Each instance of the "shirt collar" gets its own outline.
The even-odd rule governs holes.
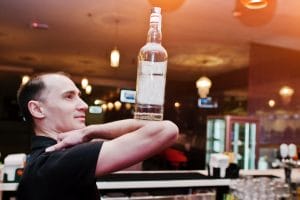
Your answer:
[[[31,151],[37,150],[40,149],[44,149],[57,143],[57,141],[51,138],[43,136],[33,136],[31,140]]]

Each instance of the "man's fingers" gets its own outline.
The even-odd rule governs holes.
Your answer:
[[[69,135],[65,133],[62,133],[58,135],[57,138],[58,143],[59,142],[63,140],[65,139],[63,138],[65,138]]]
[[[45,152],[50,152],[55,151],[55,147],[53,146],[47,148],[46,147]]]
[[[65,144],[62,142],[60,142],[56,144],[45,149],[47,150],[44,151],[49,152],[53,152],[51,151],[59,150],[65,147]]]

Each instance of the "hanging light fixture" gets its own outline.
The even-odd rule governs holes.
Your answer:
[[[120,53],[118,49],[116,44],[118,40],[118,29],[119,19],[116,18],[115,21],[115,46],[113,50],[111,51],[110,58],[110,63],[111,67],[119,67],[120,55]]]
[[[125,107],[127,110],[131,109],[131,104],[130,103],[126,103],[125,106]]]
[[[104,101],[100,99],[95,99],[94,102],[95,105],[99,105],[104,103]]]
[[[148,2],[152,5],[150,6],[157,7],[161,7],[162,9],[163,10],[167,12],[172,11],[174,11],[180,8],[186,0],[148,0]]]
[[[88,79],[87,78],[83,78],[81,81],[81,85],[83,89],[87,89],[86,88],[89,84]]]
[[[91,85],[87,85],[85,89],[86,94],[89,95],[91,94],[92,90],[92,86]]]
[[[25,85],[30,79],[30,77],[28,75],[24,75],[23,77],[22,75],[22,83],[20,84]]]
[[[175,108],[178,108],[182,105],[178,102],[175,102],[174,105]]]
[[[268,0],[240,0],[241,2],[246,8],[251,9],[260,9],[265,8],[268,4]]]
[[[120,110],[120,109],[122,105],[123,104],[119,101],[115,101],[114,104],[114,106],[117,111]]]
[[[111,67],[119,67],[120,53],[118,49],[117,48],[116,46],[111,52],[110,59],[110,63]]]
[[[198,89],[198,93],[201,99],[202,98],[206,98],[212,85],[212,83],[210,79],[204,76],[200,77],[196,82],[196,86]]]
[[[104,113],[106,111],[108,107],[107,104],[102,104],[101,107]]]
[[[114,104],[112,102],[108,102],[107,107],[110,112],[114,107]]]
[[[272,108],[276,105],[276,104],[275,100],[271,99],[268,101],[268,104],[271,109]]]
[[[291,102],[291,99],[295,91],[294,90],[294,89],[288,86],[285,86],[281,87],[279,91],[279,95],[281,96],[283,104],[287,105],[288,104]]]

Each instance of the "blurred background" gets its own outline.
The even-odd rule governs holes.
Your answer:
[[[126,118],[132,118],[134,104],[121,99],[122,91],[134,91],[137,71],[137,55],[141,47],[145,44],[149,22],[150,11],[153,6],[162,6],[162,20],[163,45],[169,53],[164,118],[174,122],[180,127],[180,138],[171,150],[154,157],[144,163],[144,169],[201,169],[205,167],[205,156],[208,151],[209,123],[225,135],[246,130],[245,121],[255,118],[254,154],[256,163],[259,157],[267,155],[270,163],[277,155],[276,150],[282,142],[300,144],[300,122],[300,101],[298,88],[300,80],[300,15],[299,10],[300,0],[279,0],[259,1],[254,6],[246,0],[129,0],[91,0],[87,1],[79,0],[69,1],[47,0],[42,1],[28,0],[0,0],[0,143],[1,161],[8,153],[29,152],[30,132],[22,120],[16,101],[16,93],[24,77],[43,72],[63,71],[70,74],[83,94],[83,99],[91,106],[86,120],[88,124],[103,123]],[[217,122],[209,122],[210,117],[217,116],[226,121],[228,115],[242,117],[242,129],[225,130],[224,126],[233,126]],[[211,86],[205,98],[200,99],[200,89],[196,87],[196,81],[205,76],[210,82]],[[112,66],[110,60],[111,50],[118,50],[120,57],[117,65]],[[226,141],[220,141],[211,151],[222,150]],[[168,156],[174,158],[174,151],[181,161],[165,162]],[[90,90],[81,84],[83,79],[87,79]],[[219,140],[217,136],[212,140]]]

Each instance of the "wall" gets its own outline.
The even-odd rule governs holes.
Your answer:
[[[288,143],[300,143],[300,137],[296,137],[300,134],[300,94],[299,90],[300,80],[300,51],[293,50],[277,47],[259,44],[251,44],[249,73],[248,112],[260,117],[261,127],[260,144],[275,145],[283,142]],[[286,85],[293,88],[295,92],[290,102],[283,101],[278,92],[283,85]],[[270,107],[267,102],[272,98],[276,103],[274,107]]]

